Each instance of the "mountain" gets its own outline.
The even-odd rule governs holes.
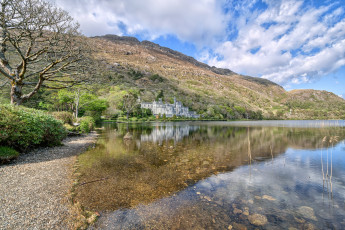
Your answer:
[[[344,117],[345,105],[345,100],[330,92],[313,90],[297,90],[287,91],[279,85],[266,79],[240,75],[229,70],[209,66],[181,53],[148,41],[140,41],[132,37],[106,35],[97,37],[89,38],[94,50],[93,56],[105,67],[101,77],[111,85],[120,85],[127,88],[136,88],[140,90],[142,99],[148,101],[154,100],[158,93],[163,93],[165,101],[170,101],[174,96],[193,110],[207,114],[221,114],[225,118],[254,117],[261,113],[267,118],[300,119],[335,119]]]

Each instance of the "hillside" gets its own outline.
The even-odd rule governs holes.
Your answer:
[[[141,97],[145,100],[153,100],[162,89],[164,95],[164,99],[168,101],[174,96],[192,109],[202,113],[220,113],[225,118],[250,117],[260,110],[266,118],[305,119],[334,119],[343,117],[345,109],[345,100],[330,92],[311,90],[300,90],[286,91],[280,86],[268,80],[236,74],[230,70],[211,67],[179,52],[158,45],[148,41],[140,41],[132,37],[122,37],[114,35],[105,35],[105,36],[90,38],[94,51],[94,57],[104,65],[103,78],[111,85],[120,85],[124,87],[142,89]]]
[[[90,64],[92,71],[91,79],[87,79],[84,85],[79,86],[80,90],[93,94],[89,98],[98,97],[107,101],[110,106],[106,112],[107,118],[113,118],[126,112],[123,106],[123,95],[131,90],[144,101],[152,101],[162,96],[164,101],[172,102],[174,97],[192,110],[200,114],[205,118],[226,119],[240,119],[244,118],[255,119],[345,119],[345,100],[330,92],[313,90],[297,90],[287,91],[279,85],[268,80],[254,77],[240,75],[230,70],[213,67],[209,66],[181,53],[148,41],[140,41],[132,37],[122,37],[114,35],[106,35],[101,37],[85,38],[92,48],[92,59]],[[71,103],[74,99],[78,90],[73,88],[64,92],[43,88],[29,101],[25,103],[25,106],[54,111],[60,109],[73,111]],[[9,103],[9,87],[0,87],[0,103]],[[22,91],[28,90],[30,86]]]

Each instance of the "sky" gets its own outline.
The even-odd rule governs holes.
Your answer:
[[[240,74],[268,79],[281,85],[287,90],[298,89],[311,89],[326,90],[345,98],[345,0],[196,0],[48,0],[68,12],[80,25],[81,32],[87,36],[93,36],[111,34],[126,36],[133,36],[141,40],[148,40],[181,52],[209,65],[229,69]]]

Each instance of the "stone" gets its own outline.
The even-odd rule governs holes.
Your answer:
[[[309,230],[314,230],[315,228],[315,226],[313,224],[309,223],[307,223],[304,227],[304,229]]]
[[[296,217],[294,217],[294,218],[297,223],[301,223],[301,224],[305,223],[305,221],[302,217],[301,219]]]
[[[317,221],[317,219],[315,215],[314,210],[310,207],[306,206],[302,206],[298,208],[298,213],[304,217],[305,218],[310,219],[316,221]]]
[[[267,220],[266,216],[259,214],[253,214],[248,217],[249,222],[254,225],[258,226],[262,226],[266,224],[267,224]]]
[[[205,160],[205,162],[204,160],[202,165],[209,165],[210,163],[209,162]]]
[[[248,201],[249,204],[253,204],[255,202],[251,199],[249,200]]]
[[[243,216],[244,215],[248,216],[249,214],[249,208],[247,207],[245,207],[243,212]]]
[[[234,208],[233,212],[234,214],[238,214],[242,213],[242,210],[235,208]]]
[[[247,227],[245,225],[233,222],[232,224],[231,224],[234,229],[237,230],[247,230]]]
[[[228,230],[230,230],[234,227],[231,225],[230,225],[228,226]]]
[[[213,200],[209,197],[208,196],[204,196],[203,198],[210,202]]]
[[[261,200],[261,197],[259,196],[255,196],[255,199]]]
[[[264,196],[263,194],[262,199],[265,199],[271,201],[275,201],[276,199],[271,196],[265,195]]]
[[[128,140],[132,139],[133,137],[128,131],[125,136],[124,135],[123,139]]]

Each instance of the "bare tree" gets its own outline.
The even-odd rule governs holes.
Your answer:
[[[80,63],[85,60],[84,56],[85,46],[84,39],[78,32],[79,26],[68,13],[42,0],[0,0],[1,4],[0,15],[0,79],[0,85],[10,82],[11,90],[11,103],[19,105],[36,94],[41,87],[60,89],[72,86],[81,80],[81,71]]]

